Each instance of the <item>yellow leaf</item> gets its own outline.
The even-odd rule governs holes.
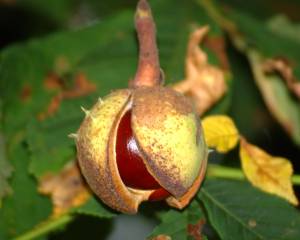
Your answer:
[[[205,139],[208,146],[208,147],[212,148],[216,148],[217,152],[225,153],[229,151],[234,148],[237,144],[239,139],[239,133],[234,123],[230,117],[223,115],[216,115],[212,116],[209,116],[203,119],[202,124],[203,126]]]
[[[253,145],[248,143],[245,139],[241,139],[240,152],[240,156],[243,170],[246,176],[251,183],[262,190],[272,194],[275,194],[287,200],[292,204],[297,205],[298,201],[293,191],[291,177],[292,177],[293,169],[291,164],[288,159],[280,157],[276,157],[272,156],[266,152],[259,148]]]

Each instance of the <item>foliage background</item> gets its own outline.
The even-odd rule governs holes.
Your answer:
[[[136,1],[56,0],[48,1],[26,0],[0,0],[0,62],[0,116],[1,122],[0,133],[5,142],[2,152],[3,158],[8,158],[11,166],[0,165],[9,176],[9,184],[13,193],[3,201],[0,211],[0,239],[10,239],[9,236],[16,236],[29,229],[51,214],[51,203],[49,199],[37,193],[36,186],[37,180],[48,171],[58,172],[74,154],[73,144],[65,136],[76,129],[83,117],[77,106],[90,106],[98,95],[104,96],[113,88],[126,87],[128,78],[132,77],[135,70],[137,55],[137,48],[133,24],[133,14]],[[300,149],[270,114],[264,103],[253,78],[247,59],[227,41],[227,53],[230,60],[232,75],[232,82],[230,88],[230,97],[216,107],[212,112],[227,113],[234,119],[241,133],[253,142],[274,155],[283,156],[292,161],[295,172],[300,172]],[[153,8],[158,27],[158,40],[160,48],[162,66],[165,71],[168,84],[182,79],[184,74],[184,60],[187,40],[192,24],[210,24],[213,34],[218,35],[221,31],[219,27],[195,1],[153,1]],[[112,213],[103,207],[99,212],[101,219],[89,215],[89,210],[81,210],[85,215],[78,215],[74,221],[57,232],[50,235],[46,239],[82,239],[88,235],[90,239],[120,239],[117,232],[121,232],[122,239],[141,239],[150,234],[153,228],[160,222],[157,216],[163,214],[168,209],[164,204],[156,203],[143,205],[140,216],[118,216],[115,221],[110,219]],[[54,116],[40,123],[34,117],[44,109],[55,92],[46,92],[43,87],[43,81],[49,72],[55,72],[68,84],[72,84],[72,79],[80,72],[84,72],[89,80],[97,84],[97,93],[86,97],[64,101],[59,110]],[[234,9],[239,13],[248,15],[257,21],[264,22],[274,15],[283,14],[293,21],[300,22],[300,4],[298,0],[252,1],[225,0],[217,2],[225,9]],[[209,161],[235,167],[239,166],[239,162],[232,160],[237,158],[237,150],[225,156],[214,153]],[[31,90],[31,99],[24,103],[20,99],[20,95],[27,84]],[[256,40],[261,36],[260,24],[253,24]],[[273,40],[269,38],[262,38],[262,48],[267,47]],[[59,63],[61,55],[67,59],[67,64],[62,66]],[[212,229],[207,229],[213,239],[218,237]],[[215,56],[210,53],[210,61],[216,62]],[[298,30],[298,44],[300,44],[300,30]],[[125,237],[125,232],[133,235]],[[299,196],[300,188],[295,192]],[[232,186],[228,183],[224,188]],[[275,45],[279,49],[283,46]]]

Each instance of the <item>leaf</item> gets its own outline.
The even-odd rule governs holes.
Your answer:
[[[262,67],[265,73],[268,74],[276,74],[276,73],[280,74],[281,78],[286,82],[286,85],[290,92],[293,93],[300,101],[300,83],[295,77],[293,73],[293,69],[290,63],[285,60],[285,59],[278,57],[279,58],[268,59],[263,63]]]
[[[233,100],[230,105],[230,116],[233,120],[239,131],[241,133],[251,139],[253,139],[261,134],[262,130],[263,129],[267,130],[270,126],[269,122],[266,118],[270,119],[271,117],[268,113],[268,109],[267,109],[253,80],[252,74],[246,59],[241,60],[241,56],[239,52],[238,52],[233,49],[229,52],[229,57],[231,61],[231,67],[233,79],[232,82],[232,98]],[[238,101],[241,99],[241,92],[245,90],[247,88],[247,94],[242,94],[242,100]],[[220,114],[219,112],[214,114]]]
[[[293,171],[292,165],[289,160],[281,157],[274,157],[257,147],[253,145],[248,143],[245,139],[241,138],[240,155],[243,170],[246,176],[251,183],[255,186],[266,192],[270,193],[275,194],[287,200],[292,204],[297,205],[298,201],[294,193],[291,180]]]
[[[295,49],[299,49],[300,43],[283,36],[270,31],[264,23],[250,17],[245,14],[235,12],[229,16],[233,17],[235,24],[244,35],[239,35],[235,32],[230,31],[235,44],[248,57],[257,84],[267,106],[272,114],[297,144],[300,144],[300,108],[298,107],[299,103],[289,91],[282,78],[276,75],[270,75],[262,69],[266,59],[270,58],[283,57],[293,64],[293,72],[298,80],[300,77],[299,67],[300,55]]]
[[[69,87],[64,86],[64,81],[60,77],[55,74],[50,74],[45,80],[45,87],[50,90],[54,90],[58,91],[57,95],[53,96],[46,110],[40,113],[39,112],[38,119],[41,121],[50,116],[54,115],[57,111],[59,108],[62,101],[66,99],[70,99],[80,97],[87,95],[88,95],[96,90],[96,85],[90,82],[89,82],[85,75],[83,73],[79,73],[75,76],[74,77],[74,81],[73,86],[67,86]]]
[[[29,168],[30,172],[38,178],[50,173],[57,173],[64,167],[67,162],[74,160],[75,156],[75,152],[74,141],[68,137],[69,134],[76,131],[81,122],[84,117],[84,113],[80,110],[80,106],[88,107],[98,98],[94,96],[89,96],[70,100],[66,100],[62,102],[55,116],[48,118],[41,122],[33,119],[29,122],[27,129],[27,135],[28,143],[31,154],[31,162]]]
[[[85,64],[89,56],[93,55],[98,46],[105,45],[114,39],[118,38],[117,34],[113,32],[115,28],[125,30],[132,29],[132,25],[130,25],[131,15],[127,13],[123,13],[104,23],[78,31],[69,32],[56,34],[43,39],[32,41],[25,44],[21,44],[8,48],[1,52],[0,67],[0,89],[6,89],[0,92],[0,96],[3,101],[3,109],[5,109],[3,121],[4,128],[7,135],[11,136],[20,131],[22,131],[29,122],[27,134],[29,140],[30,150],[34,153],[31,158],[30,171],[36,176],[41,176],[47,172],[54,172],[58,171],[69,161],[75,158],[75,150],[73,141],[66,136],[77,129],[83,116],[79,109],[80,105],[93,102],[98,96],[88,100],[80,98],[79,102],[69,100],[67,106],[63,105],[65,112],[59,112],[57,121],[48,119],[46,122],[37,122],[36,117],[47,108],[50,101],[55,93],[44,86],[44,81],[49,73],[56,73],[72,86],[72,81],[76,80],[72,77],[83,71],[78,71],[78,65],[86,71]],[[119,77],[127,74],[114,71],[113,80],[106,75],[106,80],[101,82],[101,89],[102,93],[108,92],[114,86],[119,85]],[[103,80],[98,68],[96,82],[91,70],[87,72],[91,76],[92,82],[99,84],[99,78]],[[72,112],[68,112],[71,104],[76,111]],[[128,73],[130,68],[125,66]],[[133,56],[136,51],[136,49],[132,51]],[[104,62],[100,56],[99,60]],[[124,81],[123,86],[127,83]]]
[[[227,90],[227,86],[225,80],[224,72],[220,69],[208,63],[206,53],[198,46],[203,40],[209,29],[208,25],[203,27],[199,28],[192,33],[189,40],[186,59],[186,78],[182,81],[174,85],[173,87],[175,90],[192,97],[194,100],[198,114],[201,115],[209,109],[213,105],[224,95]],[[227,55],[222,54],[223,57]]]
[[[29,175],[27,171],[29,159],[27,150],[24,147],[21,142],[17,142],[16,145],[10,145],[8,156],[14,168],[14,173],[11,179],[10,183],[13,193],[4,199],[0,214],[0,240],[8,240],[30,229],[39,222],[42,221],[48,217],[51,211],[51,202],[46,198],[37,193],[37,185],[33,178]]]
[[[151,234],[150,238],[153,239],[155,236],[164,235],[170,236],[172,240],[181,240],[188,239],[189,235],[194,237],[195,240],[200,240],[202,229],[205,222],[205,218],[203,213],[201,207],[197,201],[194,201],[182,212],[172,209],[165,213],[161,217],[161,224],[156,227]]]
[[[159,235],[153,238],[150,239],[152,240],[172,240],[172,238],[170,236],[161,234],[162,235]]]
[[[230,117],[223,115],[214,115],[212,116],[208,116],[203,119],[202,122],[203,129],[206,142],[209,148],[216,148],[216,150],[222,153],[225,153],[233,149],[237,144],[239,140],[239,133],[234,123]]]
[[[53,208],[53,217],[57,217],[67,212],[72,208],[84,205],[88,200],[91,196],[89,189],[86,184],[80,172],[79,168],[75,162],[69,162],[64,168],[58,175],[49,174],[41,178],[39,185],[39,192],[46,195],[50,195],[52,200]]]
[[[269,29],[274,33],[279,35],[280,36],[284,37],[297,42],[300,42],[300,25],[292,23],[285,15],[277,15],[275,16],[270,18],[266,23],[268,28]]]
[[[56,175],[51,174],[41,177],[38,189],[40,193],[51,196],[51,200],[53,205],[53,211],[51,217],[58,218],[62,216],[66,213],[76,213],[108,218],[113,217],[115,214],[101,203],[96,200],[96,196],[92,196],[89,188],[81,175],[79,167],[74,161],[67,164],[60,173]]]
[[[279,198],[264,193],[245,182],[222,180],[209,180],[207,179],[202,187],[198,196],[204,204],[205,208],[207,212],[209,221],[219,234],[220,238],[223,240],[243,239],[242,240],[296,240],[300,239],[300,229],[296,226],[300,226],[300,216],[299,212],[285,201]]]
[[[93,216],[101,218],[111,218],[115,216],[117,214],[107,207],[96,198],[96,196],[92,196],[86,203],[81,206],[75,208],[71,210],[71,212],[79,214],[84,214],[86,215]]]
[[[87,59],[95,53],[98,49],[112,41],[119,38],[116,29],[121,29],[127,33],[132,30],[132,25],[130,25],[131,15],[128,13],[123,13],[107,21],[81,30],[56,34],[37,40],[31,41],[25,44],[19,44],[1,51],[0,76],[0,89],[5,89],[5,91],[1,91],[0,96],[3,101],[3,107],[5,110],[4,124],[7,131],[13,131],[23,128],[27,124],[28,120],[35,117],[47,107],[50,101],[53,96],[54,92],[47,89],[44,85],[44,79],[51,73],[55,73],[72,83],[77,72],[86,72],[84,64]],[[126,80],[121,86],[119,78],[120,72],[115,71],[114,79],[109,78],[104,80],[98,67],[97,74],[92,74],[93,71],[89,70],[87,78],[98,85],[101,81],[101,89],[102,93],[108,93],[110,89],[117,86],[121,87],[126,85]],[[25,86],[32,91],[29,99],[24,102],[21,97]],[[96,66],[98,61],[94,61],[91,65]],[[64,63],[66,67],[62,67],[62,58]],[[126,74],[130,74],[130,67]],[[99,59],[104,62],[100,55]],[[137,51],[133,50],[132,55]],[[79,65],[81,70],[83,71],[79,71]]]
[[[262,1],[251,1],[244,2],[233,0],[226,0],[222,1],[222,7],[230,8],[234,8],[238,11],[241,11],[246,12],[256,17],[256,18],[263,19],[279,12],[286,12],[284,13],[289,14],[293,15],[293,9],[298,9],[299,5],[300,4],[296,1],[292,0],[282,1],[274,1],[270,0]]]
[[[265,61],[265,60],[258,52],[254,51],[249,51],[247,55],[249,59],[255,78],[257,84],[270,111],[273,115],[284,128],[288,134],[292,136],[294,140],[297,144],[300,144],[300,112],[299,103],[295,99],[290,93],[282,79],[275,75],[268,75],[264,72],[262,67]]]
[[[247,45],[246,48],[253,48],[259,52],[265,57],[269,58],[276,57],[280,56],[285,58],[294,63],[294,67],[297,78],[300,77],[300,72],[298,68],[300,63],[296,60],[299,60],[300,54],[297,50],[296,52],[295,49],[299,48],[300,42],[295,39],[292,39],[283,34],[278,34],[282,30],[273,31],[269,27],[266,22],[262,21],[257,18],[252,17],[243,12],[232,11],[229,16],[234,22],[237,28],[237,30],[241,32],[244,39]]]
[[[280,30],[274,32],[267,24],[240,11],[239,12],[232,10],[226,16],[221,14],[218,8],[209,1],[198,1],[206,9],[210,16],[216,20],[229,34],[234,46],[249,59],[256,83],[263,96],[265,102],[271,113],[283,127],[286,131],[299,146],[300,142],[300,112],[299,103],[289,91],[280,77],[275,75],[268,75],[263,69],[263,65],[266,59],[275,58],[280,57],[286,59],[293,64],[293,72],[297,79],[300,79],[300,53],[294,49],[300,49],[300,42],[294,39],[292,39]]]
[[[0,209],[2,205],[2,199],[12,193],[12,190],[8,182],[8,180],[11,176],[13,171],[13,168],[7,159],[4,139],[4,138],[0,131]]]

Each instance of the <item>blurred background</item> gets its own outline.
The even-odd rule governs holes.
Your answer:
[[[25,41],[45,37],[53,33],[80,29],[98,22],[102,22],[120,12],[135,8],[137,0],[111,0],[107,1],[99,0],[0,0],[0,50]],[[232,102],[227,112],[233,117],[242,133],[250,140],[274,155],[284,156],[292,161],[296,172],[300,173],[300,150],[269,113],[253,80],[252,74],[246,59],[228,43],[227,52],[231,63],[233,75],[238,77],[238,81],[233,81]],[[53,240],[64,239],[105,239],[109,240],[128,239],[144,239],[157,223],[154,219],[147,218],[143,213],[137,216],[127,216],[121,215],[113,222],[85,216],[80,217],[63,231],[51,235],[49,239]],[[261,20],[265,20],[277,14],[282,14],[288,17],[291,21],[300,22],[300,0],[254,0],[250,1],[232,0],[217,1],[224,9],[234,8]],[[233,165],[230,161],[237,153],[234,151],[224,159],[220,156],[213,154],[213,161],[223,161],[229,165]],[[182,1],[174,1],[174,4],[180,5]],[[240,95],[246,87],[247,94]],[[297,192],[299,197],[299,188]]]
[[[91,0],[53,0],[49,1],[43,0],[0,0],[0,28],[1,32],[0,45],[1,48],[13,43],[23,41],[35,37],[40,37],[54,32],[72,29],[80,28],[97,21],[102,21],[107,17],[125,9],[135,9],[136,0],[128,0],[124,1],[118,0],[103,1]],[[219,2],[223,4],[221,5],[237,8],[261,19],[266,19],[277,14],[284,14],[292,20],[296,21],[300,21],[299,8],[300,4],[299,0],[265,0],[261,1],[257,0],[247,2],[236,0],[224,0]]]

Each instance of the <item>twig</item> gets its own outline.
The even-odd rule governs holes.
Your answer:
[[[66,214],[56,218],[51,218],[48,220],[39,224],[35,227],[29,231],[13,239],[16,240],[31,240],[47,234],[48,233],[72,221],[74,217],[73,216],[69,214]]]
[[[156,42],[156,29],[154,21],[152,16],[151,9],[149,5],[146,0],[140,0],[137,6],[135,18],[135,23],[138,36],[139,44],[139,60],[137,72],[134,79],[132,83],[131,82],[132,87],[149,86],[156,86],[161,84],[161,74],[158,53]]]
[[[207,172],[207,177],[223,178],[227,179],[238,180],[244,180],[246,179],[244,174],[241,169],[228,167],[223,166],[215,164],[209,164]],[[293,185],[300,185],[300,175],[296,175],[292,176],[292,181]]]

